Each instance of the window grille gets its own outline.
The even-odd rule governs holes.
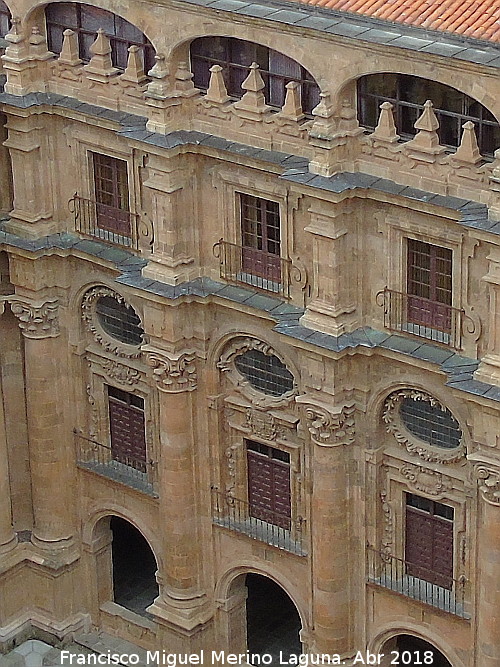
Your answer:
[[[401,403],[399,413],[404,426],[414,435],[432,446],[448,449],[454,449],[460,445],[462,434],[458,423],[449,410],[431,402],[407,397]]]
[[[366,76],[358,80],[358,116],[360,124],[373,131],[378,123],[381,103],[388,101],[393,105],[396,126],[402,139],[410,139],[417,133],[413,126],[421,114],[426,100],[431,100],[440,125],[438,132],[441,144],[454,149],[460,145],[463,124],[468,121],[474,122],[480,153],[485,156],[491,157],[500,144],[500,125],[491,112],[471,97],[449,86],[422,78],[401,74],[386,73]]]
[[[240,86],[249,74],[251,62],[258,62],[265,85],[264,91],[266,102],[272,106],[280,107],[284,104],[287,83],[295,81],[300,84],[303,111],[308,115],[319,102],[319,87],[310,73],[298,63],[292,59],[267,47],[247,41],[229,37],[196,38],[191,45],[191,64],[195,87],[205,90],[209,87],[210,75],[209,69],[213,64],[221,65],[228,93],[231,97],[241,98],[244,92]]]
[[[236,358],[235,365],[237,369],[248,381],[254,388],[272,396],[280,396],[288,392],[293,390],[294,384],[293,376],[276,355],[267,355],[258,350],[249,350]]]
[[[62,2],[48,5],[45,11],[47,30],[48,48],[55,53],[60,53],[62,48],[64,30],[71,29],[78,35],[79,57],[85,62],[90,61],[92,55],[90,49],[97,36],[97,30],[102,28],[110,40],[112,61],[114,66],[124,70],[127,66],[128,54],[128,48],[133,45],[138,46],[142,55],[144,66],[146,73],[153,67],[155,51],[152,45],[145,35],[136,27],[124,19],[108,11],[84,4]]]
[[[143,341],[143,336],[144,332],[139,317],[132,307],[119,301],[111,296],[101,296],[96,303],[96,312],[98,320],[104,331],[114,338],[124,343],[135,346],[140,345]]]

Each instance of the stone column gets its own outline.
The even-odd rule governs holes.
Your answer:
[[[475,376],[477,380],[498,385],[500,384],[500,248],[496,247],[492,247],[488,256],[489,265],[488,272],[482,279],[486,284],[489,295],[489,310],[488,333],[487,352],[482,359]]]
[[[64,431],[66,368],[65,349],[61,344],[58,313],[58,301],[54,299],[38,302],[15,298],[10,300],[12,312],[18,317],[25,344],[25,371],[28,431],[34,517],[33,544],[45,549],[60,550],[69,547],[72,542],[72,491],[69,476],[69,459],[71,444],[70,434]]]
[[[347,459],[345,446],[354,441],[354,405],[334,407],[323,405],[318,402],[308,402],[307,397],[300,397],[305,404],[306,425],[310,433],[313,446],[312,466],[313,482],[311,528],[313,583],[313,622],[312,651],[320,653],[339,654],[347,660],[352,657],[351,636],[351,614],[349,564],[352,558],[349,548],[349,519],[347,488]]]
[[[479,511],[477,566],[476,570],[478,579],[477,622],[477,664],[483,667],[497,667],[500,663],[500,577],[499,573],[500,563],[500,460],[492,462],[477,456],[475,460],[475,474],[479,484],[481,501]]]
[[[9,464],[3,400],[0,397],[0,556],[17,545],[17,540],[12,523],[12,514],[9,472]],[[0,313],[3,313],[4,307],[4,303],[0,301]],[[3,396],[3,388],[1,384],[1,374],[0,376],[0,396]]]
[[[153,375],[160,393],[160,417],[159,424],[161,448],[159,470],[160,515],[162,531],[165,536],[163,570],[160,574],[160,596],[148,611],[189,631],[208,620],[202,613],[206,600],[199,588],[199,575],[201,569],[197,522],[198,518],[194,477],[194,453],[192,411],[192,391],[196,389],[197,379],[194,351],[185,351],[175,355],[145,345],[146,361],[153,370]]]

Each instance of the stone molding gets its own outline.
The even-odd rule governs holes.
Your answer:
[[[164,351],[143,347],[143,351],[146,356],[146,362],[153,370],[153,375],[158,389],[165,392],[176,393],[187,391],[192,391],[197,388],[196,353],[190,349],[175,356],[170,356]]]
[[[445,464],[456,463],[465,457],[466,449],[462,438],[460,445],[452,449],[434,447],[410,433],[404,425],[399,415],[399,409],[403,400],[407,398],[426,401],[433,405],[446,409],[437,399],[426,393],[416,389],[403,389],[391,393],[385,401],[382,415],[382,419],[389,433],[393,434],[396,439],[411,455],[418,456],[427,462],[436,462]]]
[[[355,438],[355,404],[350,404],[336,408],[336,410],[319,404],[305,403],[305,415],[306,425],[313,442],[321,446],[330,447],[340,445],[348,445],[353,443]],[[306,402],[302,400],[299,402]]]
[[[400,469],[401,474],[405,479],[409,487],[416,490],[431,496],[440,496],[444,493],[452,488],[452,481],[447,476],[443,476],[441,473],[426,467],[407,464]]]
[[[487,503],[500,508],[500,462],[494,462],[484,459],[479,458],[469,458],[474,464],[474,472],[479,488],[482,499]]]
[[[20,327],[24,336],[33,339],[40,339],[59,336],[60,332],[58,310],[60,302],[56,299],[50,299],[46,301],[35,302],[25,299],[21,300],[16,298],[9,301],[11,306],[12,313],[18,318]]]
[[[96,358],[92,360],[91,366],[94,363],[101,368],[105,375],[119,384],[130,386],[130,387],[140,382],[142,375],[140,371],[135,368],[128,366],[113,359],[100,358]]]
[[[84,295],[81,303],[82,315],[82,319],[87,329],[93,336],[96,341],[107,351],[121,357],[132,358],[136,358],[140,356],[141,352],[138,347],[121,342],[111,337],[103,330],[98,321],[96,313],[96,303],[100,297],[108,296],[125,305],[131,307],[123,296],[110,288],[102,285],[91,288]]]

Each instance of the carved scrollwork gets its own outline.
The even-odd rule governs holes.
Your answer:
[[[162,391],[177,393],[185,391],[191,391],[197,388],[197,375],[195,362],[196,354],[192,351],[187,351],[175,357],[168,357],[164,352],[155,352],[145,349],[146,353],[146,362],[153,370],[153,375],[156,381],[157,387]]]
[[[447,464],[456,463],[465,457],[466,451],[463,438],[458,446],[449,449],[442,447],[435,447],[409,432],[403,423],[400,416],[400,409],[402,402],[406,399],[418,401],[425,401],[444,410],[439,401],[427,393],[414,389],[403,389],[394,392],[386,399],[382,415],[382,419],[389,433],[393,434],[396,439],[411,455],[418,456],[426,462],[437,462]]]
[[[410,487],[431,496],[437,496],[441,495],[451,488],[452,484],[449,478],[434,470],[421,466],[407,465],[402,467],[400,472],[407,481]]]
[[[387,491],[383,489],[380,493],[384,523],[383,532],[381,542],[381,551],[382,559],[388,561],[392,560],[393,542],[393,512],[392,507],[387,498]]]
[[[477,463],[474,468],[476,478],[478,483],[482,498],[489,504],[500,507],[500,468],[486,463]]]
[[[250,350],[257,350],[266,355],[275,355],[276,353],[270,345],[260,340],[248,337],[235,339],[225,350],[217,364],[217,367],[224,372],[227,372],[233,369],[233,362],[235,358]]]
[[[278,434],[276,422],[275,418],[269,413],[248,408],[246,412],[246,425],[255,436],[268,440],[275,440]]]
[[[119,303],[129,306],[125,298],[113,290],[105,286],[96,286],[86,292],[83,298],[81,306],[82,312],[82,318],[88,331],[92,334],[95,340],[107,351],[120,357],[129,358],[136,358],[140,356],[141,350],[134,346],[121,343],[107,335],[99,324],[97,319],[96,310],[96,304],[99,298],[104,297],[110,297],[114,299]]]
[[[354,442],[355,432],[355,421],[354,417],[355,409],[354,405],[343,406],[336,414],[318,405],[306,405],[305,411],[307,427],[313,441],[317,444],[323,446],[347,445]]]
[[[115,360],[101,359],[97,363],[99,364],[107,376],[118,383],[124,385],[132,386],[138,383],[141,378],[141,373],[138,369],[132,368]]]
[[[26,300],[13,299],[10,302],[12,312],[19,320],[19,325],[25,338],[40,339],[50,337],[56,337],[60,334],[58,312],[58,299],[52,299],[45,302],[33,302]]]
[[[228,480],[226,484],[226,493],[230,498],[234,498],[236,484],[237,468],[237,461],[238,451],[240,447],[238,444],[233,444],[226,448],[225,453],[227,464],[227,468]]]

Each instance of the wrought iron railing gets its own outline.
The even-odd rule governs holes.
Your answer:
[[[377,294],[377,303],[384,307],[384,327],[392,331],[410,334],[436,342],[445,344],[454,349],[461,350],[462,340],[462,328],[466,317],[464,311],[446,304],[434,301],[421,297],[386,288]],[[468,333],[473,333],[472,328]]]
[[[74,430],[77,464],[81,467],[145,493],[156,497],[157,479],[156,475],[157,467],[155,462],[151,460],[144,460],[119,453],[113,450],[112,446],[106,445],[84,436],[76,430]]]
[[[103,204],[91,199],[84,198],[75,193],[73,197],[69,202],[70,212],[74,214],[75,227],[76,231],[87,237],[137,250],[139,246],[139,216],[132,212]]]
[[[458,580],[444,574],[429,569],[368,547],[367,552],[367,565],[369,582],[463,618],[471,618],[467,610],[467,592],[468,582],[465,577],[460,577]]]
[[[236,498],[213,487],[212,492],[212,508],[214,524],[245,535],[283,550],[300,555],[307,555],[305,544],[305,519],[299,517],[294,520],[288,516],[265,509],[265,520],[256,516],[263,515],[262,509],[252,508],[251,504],[243,500]]]
[[[290,297],[290,285],[292,276],[299,284],[302,280],[301,272],[290,260],[268,252],[228,242],[220,239],[213,247],[215,257],[219,258],[220,277],[229,282],[248,285],[258,289],[277,294],[286,298]]]

